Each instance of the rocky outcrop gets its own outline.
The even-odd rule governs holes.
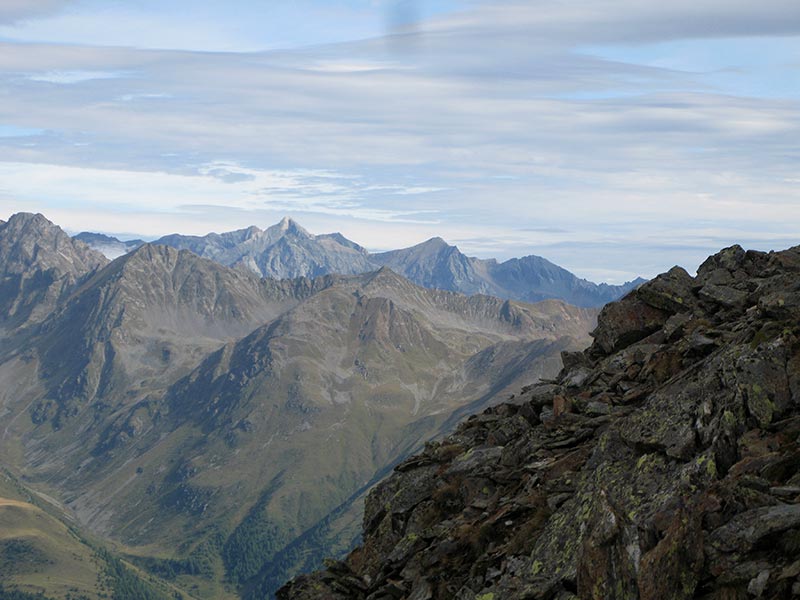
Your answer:
[[[18,213],[10,217],[8,222],[0,223],[0,328],[13,329],[40,322],[80,283],[108,262],[106,258],[80,241],[73,240],[62,230],[40,214]]]
[[[747,252],[735,245],[706,260],[695,278],[677,267],[602,310],[593,345],[586,352],[564,354],[564,368],[556,380],[526,389],[515,399],[467,420],[448,438],[396,467],[394,474],[376,487],[367,500],[363,524],[363,544],[341,562],[330,562],[326,570],[296,579],[277,593],[280,600],[343,599],[471,600],[630,599],[783,599],[800,596],[800,247],[777,253]]]

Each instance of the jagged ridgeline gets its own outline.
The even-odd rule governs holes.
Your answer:
[[[552,300],[535,304],[421,288],[386,267],[362,274],[276,280],[164,245],[143,245],[110,262],[39,215],[22,215],[0,224],[0,288],[4,310],[0,319],[0,459],[26,486],[57,501],[80,529],[109,545],[127,567],[199,599],[267,596],[294,574],[320,567],[323,556],[347,554],[358,537],[365,493],[401,460],[452,429],[459,420],[503,400],[523,386],[558,374],[561,352],[586,348],[598,312]],[[51,598],[65,598],[67,592],[41,587]]]
[[[732,247],[706,260],[695,279],[677,267],[602,310],[590,349],[569,355],[555,383],[529,387],[513,402],[497,406],[463,422],[456,433],[403,463],[368,495],[363,523],[363,543],[342,562],[331,561],[326,571],[297,579],[277,594],[281,600],[434,599],[485,600],[765,599],[778,600],[800,597],[800,247],[769,254]]]
[[[203,236],[168,235],[153,243],[187,250],[225,265],[272,278],[316,277],[327,274],[360,274],[374,271],[386,266],[420,286],[470,294],[484,294],[507,299],[535,302],[547,299],[559,299],[576,306],[599,307],[620,297],[645,281],[639,279],[620,285],[596,284],[580,278],[539,256],[528,256],[503,262],[468,257],[457,248],[437,237],[410,248],[373,254],[338,233],[313,235],[288,217],[265,231],[255,227],[219,234],[214,233]],[[76,237],[113,258],[142,245],[141,239],[124,242],[98,234],[81,233]]]

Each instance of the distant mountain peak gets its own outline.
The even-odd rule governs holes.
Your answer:
[[[148,259],[158,255],[163,256],[176,256],[181,251],[167,245],[161,244],[146,243],[130,252],[126,257],[127,260],[143,257]]]
[[[341,246],[354,250],[362,254],[367,255],[369,254],[365,248],[349,239],[339,232],[335,232],[333,233],[317,235],[316,238],[319,241],[323,241],[330,240]]]
[[[399,275],[388,266],[383,266],[369,275],[369,281],[370,283],[378,281],[390,281],[394,280],[407,282],[408,280]]]
[[[220,269],[221,265],[215,261],[203,258],[190,251],[173,247],[168,245],[155,243],[146,243],[126,254],[121,260],[126,265],[144,265],[151,268],[157,264],[170,270],[180,265],[186,265],[193,269]]]
[[[290,217],[284,216],[278,224],[268,229],[268,231],[276,228],[285,234],[304,235],[302,236],[312,237],[311,234]]]
[[[127,240],[123,241],[115,237],[101,233],[87,232],[81,232],[72,238],[88,245],[93,249],[103,254],[107,258],[112,260],[129,252],[146,243],[142,239]]]
[[[179,255],[183,252],[165,245],[147,243],[129,252],[118,259],[121,268],[125,271],[132,268],[137,269],[143,266],[150,268],[155,264],[166,265],[175,264],[178,260]]]
[[[405,290],[417,286],[406,278],[398,274],[389,267],[384,266],[373,272],[363,274],[360,279],[359,291],[371,296],[384,296],[390,289],[392,294],[399,294],[401,290]]]
[[[44,269],[59,265],[62,271],[82,271],[84,267],[90,269],[100,266],[106,262],[102,256],[81,242],[73,240],[58,226],[39,213],[15,213],[1,226],[0,233],[7,258],[21,260],[29,266],[37,264]],[[17,252],[11,253],[13,247]]]
[[[120,242],[119,239],[105,234],[84,231],[72,237],[75,239],[86,242],[87,238],[97,242],[105,243],[109,243]]]
[[[19,325],[36,322],[44,318],[60,299],[67,296],[74,286],[107,263],[107,259],[84,243],[72,239],[59,227],[40,214],[18,213],[11,216],[7,222],[0,225],[0,322],[11,318]]]
[[[436,236],[417,245],[417,247],[445,248],[449,248],[454,247],[447,243],[442,237]]]
[[[40,213],[35,213],[19,212],[21,213],[16,213],[9,218],[7,225],[9,228],[19,229],[31,227],[37,230],[52,229],[60,229]]]
[[[450,244],[442,238],[437,236],[429,239],[421,243],[404,250],[393,251],[399,253],[407,253],[409,257],[419,257],[439,255],[452,255],[467,259],[466,255],[463,254],[457,246]]]

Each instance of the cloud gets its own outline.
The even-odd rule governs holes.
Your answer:
[[[55,12],[70,3],[71,0],[3,0],[0,4],[0,24],[5,23],[13,23],[25,19],[33,17],[38,17]]]
[[[172,94],[158,93],[154,93],[131,93],[120,96],[116,99],[123,102],[130,102],[146,100],[160,100],[173,98]]]
[[[148,50],[43,44],[0,43],[0,132],[37,132],[32,135],[0,135],[0,170],[5,206],[52,211],[72,222],[67,206],[83,219],[94,217],[110,231],[129,230],[132,214],[143,235],[244,225],[290,213],[322,232],[335,227],[376,250],[408,245],[439,234],[460,244],[466,252],[501,258],[537,252],[582,274],[653,275],[679,261],[691,268],[717,247],[745,239],[763,247],[786,245],[798,235],[797,140],[800,135],[800,96],[789,87],[764,89],[758,71],[787,75],[775,57],[754,52],[760,42],[742,36],[735,41],[743,58],[725,56],[726,80],[714,71],[721,60],[711,50],[730,49],[736,36],[800,34],[800,7],[780,0],[644,3],[632,1],[549,0],[536,2],[500,2],[418,23],[412,52],[397,52],[383,38],[278,52],[230,53]],[[682,38],[681,61],[665,61],[649,45]],[[796,37],[781,40],[781,53],[800,50]],[[704,56],[704,70],[688,70],[695,54]],[[725,43],[711,48],[704,40],[721,37]],[[615,52],[600,50],[613,42]]]
[[[0,27],[0,36],[22,42],[44,42],[101,46],[121,46],[143,48],[192,50],[206,52],[247,52],[362,39],[378,35],[385,29],[382,17],[387,1],[358,0],[353,2],[331,2],[323,0],[293,0],[289,2],[254,2],[250,0],[233,0],[223,3],[213,0],[142,0],[123,2],[110,2],[106,0],[82,0],[74,3],[74,9],[38,19],[15,23],[13,27]],[[439,8],[430,3],[425,13],[438,12]],[[436,5],[451,4],[437,0]]]
[[[20,127],[0,124],[0,138],[16,138],[38,136],[45,133],[43,130],[31,128]]]
[[[749,37],[769,35],[793,35],[800,32],[800,6],[792,0],[767,0],[757,3],[747,0],[674,0],[670,2],[642,2],[638,0],[539,0],[535,1],[510,1],[487,4],[478,10],[466,12],[456,17],[443,17],[433,27],[434,31],[453,31],[483,33],[492,28],[511,34],[523,32],[536,34],[538,42],[545,40],[551,44],[570,44],[580,40],[585,43],[636,43],[695,38]]]
[[[97,71],[75,70],[70,71],[49,71],[30,74],[27,78],[32,81],[59,84],[64,84],[69,85],[88,81],[104,79],[113,79],[125,76],[124,72]]]
[[[146,211],[172,213],[196,213],[208,207],[237,211],[260,211],[324,214],[387,222],[427,222],[417,217],[437,211],[398,208],[382,209],[369,206],[365,193],[370,189],[360,179],[335,172],[303,170],[287,171],[248,169],[232,163],[213,163],[201,166],[195,173],[186,174],[77,167],[47,164],[0,162],[0,181],[4,182],[3,201],[19,205],[49,197],[52,206],[77,203],[103,210],[114,209],[125,212]]]

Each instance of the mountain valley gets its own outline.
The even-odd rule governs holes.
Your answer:
[[[39,215],[17,214],[0,226],[0,265],[5,306],[0,352],[0,457],[23,486],[57,499],[76,523],[142,572],[196,598],[268,597],[293,574],[320,566],[323,556],[346,553],[356,540],[366,492],[400,460],[452,429],[461,418],[503,400],[523,386],[556,374],[561,365],[561,353],[586,347],[597,311],[550,300],[532,304],[420,287],[386,267],[359,274],[273,279],[164,245],[146,244],[110,262]]]

